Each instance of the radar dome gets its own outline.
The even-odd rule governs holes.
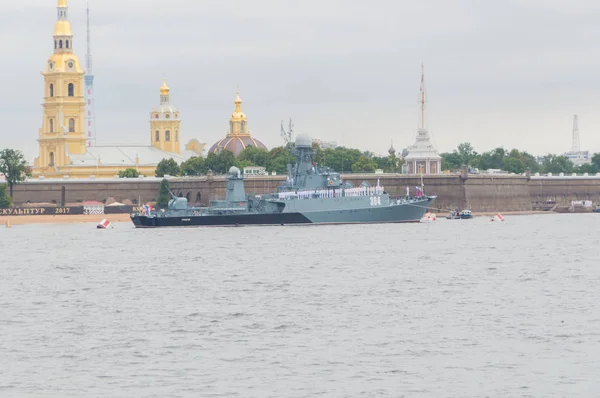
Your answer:
[[[295,143],[296,147],[312,147],[312,141],[310,137],[305,134],[301,134],[297,136]]]
[[[229,170],[229,174],[234,175],[240,175],[240,169],[234,166],[231,166]]]

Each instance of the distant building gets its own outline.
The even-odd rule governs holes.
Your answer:
[[[269,149],[260,141],[252,137],[251,131],[248,127],[246,115],[242,112],[241,107],[242,102],[238,91],[234,101],[235,109],[230,119],[229,126],[229,130],[226,135],[226,137],[216,142],[210,149],[208,153],[218,153],[224,150],[229,150],[236,156],[247,147],[252,146],[267,150]]]
[[[579,166],[591,163],[591,158],[589,152],[580,150],[580,141],[578,123],[578,116],[574,115],[573,121],[572,142],[572,146],[571,150],[563,154],[576,166]]]
[[[414,144],[406,149],[408,153],[404,156],[405,166],[402,171],[411,174],[436,174],[441,172],[441,157],[438,152],[434,147],[431,141],[428,131],[424,126],[425,110],[425,97],[424,74],[422,70],[421,89],[421,126],[418,130],[416,140]]]
[[[580,166],[585,164],[589,164],[591,163],[591,159],[590,155],[588,151],[582,151],[574,152],[570,151],[563,154],[576,166]]]
[[[248,166],[243,169],[243,172],[244,176],[255,176],[268,175],[268,174],[265,167],[261,166]]]
[[[333,141],[325,141],[318,139],[313,139],[312,141],[313,145],[316,144],[322,149],[334,149],[338,147],[338,146],[337,142]]]

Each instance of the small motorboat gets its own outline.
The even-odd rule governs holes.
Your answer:
[[[461,219],[471,219],[473,216],[471,211],[466,209],[461,211],[460,216]]]
[[[453,210],[445,217],[448,219],[469,219],[473,217],[471,211],[469,210],[463,210],[459,212],[458,210]]]

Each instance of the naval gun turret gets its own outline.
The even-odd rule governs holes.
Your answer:
[[[171,210],[187,210],[188,206],[188,202],[187,198],[183,197],[178,197],[169,189],[168,188],[169,194],[170,194],[172,198],[168,203],[168,209]]]

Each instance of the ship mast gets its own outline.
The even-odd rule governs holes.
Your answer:
[[[425,94],[424,73],[424,66],[422,61],[421,66],[422,74],[420,90],[421,96],[420,100],[421,104],[421,128],[424,129],[425,111]]]

